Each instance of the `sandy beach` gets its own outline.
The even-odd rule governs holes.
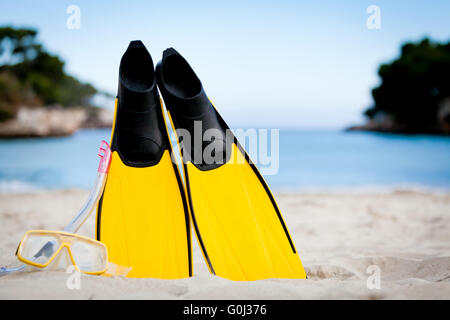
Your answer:
[[[66,285],[68,275],[60,271],[30,271],[0,277],[0,299],[450,299],[450,193],[444,193],[397,189],[389,191],[376,191],[277,193],[276,197],[306,270],[309,280],[272,279],[250,282],[235,282],[212,276],[208,272],[196,243],[194,243],[194,278],[179,280],[129,279],[121,277],[81,276],[81,290],[69,290]],[[16,194],[0,194],[0,266],[12,266],[17,264],[14,252],[24,232],[30,229],[62,229],[80,208],[89,192],[80,190],[55,190]],[[367,282],[371,274],[367,273],[368,266],[380,270],[380,289],[368,289]],[[83,235],[94,236],[94,216],[79,230]]]

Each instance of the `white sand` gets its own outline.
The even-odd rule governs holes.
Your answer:
[[[281,193],[276,196],[309,278],[305,280],[274,279],[249,282],[234,282],[209,275],[198,247],[194,246],[194,278],[178,280],[130,279],[119,277],[81,276],[81,290],[69,290],[66,285],[68,274],[56,271],[33,271],[0,277],[0,299],[213,299],[433,299],[450,299],[450,193],[434,193],[406,190],[398,190],[390,192],[314,193]],[[76,190],[58,190],[23,194],[0,194],[0,266],[16,265],[14,251],[24,232],[30,229],[61,229],[73,217],[87,196],[87,192]],[[369,290],[366,283],[369,276],[365,271],[369,265],[379,266],[381,274],[380,289]],[[94,219],[92,216],[80,232],[85,235],[94,236]]]

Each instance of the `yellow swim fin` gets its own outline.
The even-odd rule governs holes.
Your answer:
[[[261,175],[206,95],[200,81],[185,59],[175,49],[171,48],[166,50],[156,68],[157,81],[182,150],[183,166],[191,217],[200,246],[211,273],[231,280],[253,280],[269,278],[306,278],[306,274],[274,198]],[[203,139],[198,144],[195,136],[199,133],[212,139]],[[204,158],[209,155],[209,159]]]
[[[127,276],[140,278],[145,277],[168,279],[184,278],[192,275],[190,226],[188,205],[179,171],[172,160],[172,153],[159,98],[152,59],[142,42],[132,41],[122,58],[119,73],[119,85],[111,143],[112,159],[103,195],[99,203],[97,213],[97,239],[106,244],[110,262],[132,269]]]

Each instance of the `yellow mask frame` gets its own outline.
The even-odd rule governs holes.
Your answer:
[[[16,253],[17,258],[22,262],[35,267],[41,268],[45,268],[49,266],[55,259],[60,253],[63,248],[66,248],[72,263],[75,266],[76,270],[82,273],[92,275],[97,275],[105,273],[107,269],[108,259],[108,255],[106,246],[101,242],[94,239],[76,234],[61,231],[41,230],[31,230],[26,232],[19,244]],[[71,246],[75,239],[84,241],[91,244],[101,248],[104,250],[105,259],[104,268],[100,270],[96,271],[84,271],[79,268],[76,263],[72,253]],[[51,255],[45,263],[41,264],[25,258],[22,254],[26,241],[29,237],[34,235],[45,236],[50,236],[56,238],[59,242],[59,246],[57,250]]]

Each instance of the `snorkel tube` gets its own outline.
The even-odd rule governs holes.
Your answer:
[[[100,160],[97,172],[97,177],[87,200],[79,212],[63,230],[66,232],[73,233],[77,232],[86,220],[96,208],[100,197],[102,196],[108,173],[111,160],[111,152],[109,144],[102,139],[99,149],[98,155]],[[18,266],[9,268],[1,267],[0,270],[0,276],[3,276],[12,273],[24,270],[26,266],[24,263]]]
[[[70,233],[76,233],[86,220],[96,208],[99,200],[103,192],[111,160],[111,151],[109,146],[106,141],[102,140],[99,149],[98,157],[99,155],[100,160],[97,172],[97,177],[95,181],[94,186],[91,191],[87,201],[79,212],[72,220],[63,230]]]

